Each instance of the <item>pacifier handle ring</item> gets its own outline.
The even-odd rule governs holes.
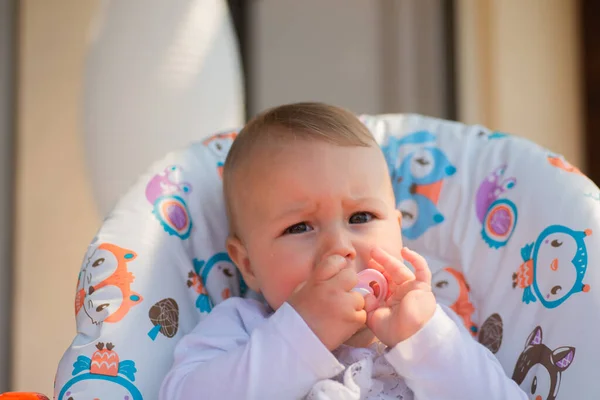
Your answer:
[[[388,290],[388,286],[387,281],[381,272],[374,269],[365,269],[357,274],[359,282],[357,284],[352,290],[357,292],[364,296],[368,294],[372,294],[380,302],[384,301],[387,295]],[[379,291],[376,296],[374,287],[372,285],[377,284]]]

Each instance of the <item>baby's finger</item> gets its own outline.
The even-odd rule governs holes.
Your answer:
[[[411,270],[407,267],[398,259],[392,256],[379,247],[375,247],[371,252],[372,259],[382,266],[390,276],[392,282],[399,285],[406,281],[415,279],[415,276]],[[374,264],[370,262],[369,265]]]
[[[367,323],[367,312],[364,310],[354,311],[352,322],[356,323],[359,327]]]
[[[413,281],[408,281],[397,287],[395,292],[387,299],[386,304],[387,306],[391,307],[395,304],[399,303],[408,293],[412,291],[417,290],[425,292],[431,292],[431,287],[425,283],[417,280],[411,280]]]
[[[355,310],[358,311],[365,309],[366,300],[360,293],[354,292],[349,292],[348,295],[351,296],[353,305]]]
[[[390,275],[385,269],[383,266],[373,259],[368,260],[368,267],[372,269],[374,269],[380,272],[385,278],[388,282],[393,282],[393,281]]]
[[[391,277],[384,267],[382,265],[372,258],[368,261],[368,267],[376,270],[382,273],[386,279],[391,281]]]
[[[364,310],[368,313],[378,308],[379,306],[379,301],[372,294],[368,294],[364,296]]]
[[[404,247],[401,251],[402,257],[412,264],[415,270],[415,276],[418,281],[431,285],[431,277],[432,275],[426,260],[421,255],[414,251]]]
[[[330,279],[337,275],[340,271],[349,265],[347,261],[343,256],[339,255],[331,255],[322,261],[317,267],[314,274],[314,279],[318,281],[325,281]]]

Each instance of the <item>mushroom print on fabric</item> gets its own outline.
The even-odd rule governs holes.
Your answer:
[[[175,300],[171,298],[166,298],[153,305],[149,311],[149,318],[154,327],[147,335],[153,340],[157,339],[158,333],[164,334],[163,335],[168,338],[172,338],[177,334],[179,325],[179,308]]]

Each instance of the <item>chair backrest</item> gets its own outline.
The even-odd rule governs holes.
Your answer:
[[[403,212],[403,235],[407,245],[428,257],[434,276],[432,285],[437,297],[458,313],[476,338],[496,355],[508,374],[527,391],[543,399],[582,398],[600,392],[600,382],[593,373],[600,347],[595,345],[595,333],[600,325],[600,276],[596,268],[600,261],[600,189],[562,158],[526,140],[479,127],[415,115],[361,116],[383,148],[393,181],[398,208]],[[221,169],[235,132],[225,132],[171,154],[155,164],[130,189],[106,220],[86,252],[80,272],[75,304],[78,333],[59,364],[55,385],[55,397],[60,400],[101,397],[116,399],[155,399],[161,382],[171,365],[174,344],[218,303],[231,296],[249,295],[224,247],[227,228],[221,189]]]

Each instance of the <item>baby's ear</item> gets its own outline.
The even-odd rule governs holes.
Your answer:
[[[249,288],[258,293],[260,293],[260,289],[258,281],[252,269],[246,248],[239,238],[232,235],[227,238],[226,242],[226,246],[229,256],[240,272]]]

